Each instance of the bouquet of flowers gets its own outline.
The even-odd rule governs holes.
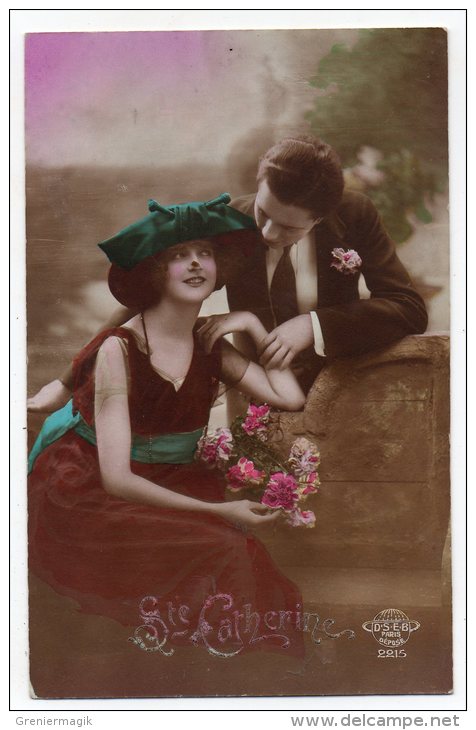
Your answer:
[[[250,404],[246,416],[236,418],[230,428],[220,428],[204,434],[198,443],[196,458],[202,461],[211,468],[218,468],[224,472],[230,491],[252,490],[267,507],[283,510],[287,523],[293,527],[315,527],[315,515],[313,511],[301,509],[302,504],[308,496],[317,492],[320,484],[317,469],[320,462],[320,455],[316,445],[304,437],[297,438],[293,443],[287,460],[283,462],[282,458],[267,443],[270,432],[270,409],[268,405],[260,405]]]

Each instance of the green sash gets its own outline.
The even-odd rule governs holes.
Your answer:
[[[131,448],[131,460],[147,463],[185,464],[193,462],[197,443],[203,432],[203,427],[194,431],[171,434],[164,434],[147,437],[133,434]],[[79,435],[91,444],[96,446],[96,436],[94,428],[87,425],[79,413],[73,414],[72,407],[72,399],[64,407],[54,413],[46,419],[30,453],[28,461],[28,474],[32,471],[36,459],[44,449],[72,429]]]

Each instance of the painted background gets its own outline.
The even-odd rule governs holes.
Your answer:
[[[285,134],[310,131],[309,115],[329,93],[310,84],[322,60],[339,44],[351,51],[359,39],[359,30],[286,30],[59,33],[38,33],[25,36],[26,124],[27,272],[30,392],[60,373],[78,347],[103,324],[116,304],[104,284],[108,264],[95,244],[146,212],[146,200],[152,196],[164,204],[214,197],[224,190],[236,195],[254,191],[256,162],[268,146]],[[428,302],[431,330],[449,329],[447,191],[442,190],[428,205],[433,219],[425,224],[410,215],[413,235],[399,247],[400,255]],[[222,292],[207,307],[223,311],[227,302]],[[349,185],[356,185],[353,170],[347,170]],[[353,134],[351,117],[346,119],[349,135]],[[364,167],[375,164],[364,156]],[[404,103],[416,104],[403,94]],[[378,56],[369,63],[380,64]]]
[[[235,195],[252,191],[257,158],[271,143],[286,133],[309,131],[307,113],[318,108],[325,94],[309,83],[320,63],[337,43],[353,49],[358,40],[358,30],[315,31],[236,31],[67,34],[34,34],[26,38],[27,270],[30,392],[57,375],[83,342],[103,324],[114,304],[104,283],[108,264],[95,244],[146,212],[146,198],[155,197],[164,204],[211,197],[226,190]],[[448,329],[448,245],[447,192],[443,190],[429,206],[433,219],[426,224],[412,216],[413,235],[399,247],[399,254],[426,295],[430,313],[430,329]],[[362,610],[362,620],[370,620],[376,613],[363,608],[372,589],[394,589],[394,576],[386,570],[363,569],[365,580],[350,580],[349,573],[324,567],[317,582],[305,559],[299,582],[309,592],[336,593],[342,598],[328,615],[341,618],[351,609],[353,622]],[[293,677],[303,692],[343,693],[369,690],[369,665],[372,670],[373,691],[388,692],[386,676],[372,658],[359,674],[354,667],[363,667],[361,655],[326,644],[309,687]],[[434,672],[439,673],[438,656],[450,657],[448,650],[439,643],[429,647],[433,633],[422,634],[412,671],[428,679],[428,655]],[[412,561],[407,601],[440,594],[440,576],[425,572],[422,580]],[[427,628],[436,625],[432,605],[425,613],[421,607],[415,616]],[[355,500],[367,516],[376,514],[375,502],[362,500],[362,489]],[[283,679],[273,667],[273,693],[288,692]],[[403,507],[412,513],[413,505],[402,490],[394,490]],[[409,682],[404,666],[395,668],[397,682]],[[368,169],[375,169],[365,152],[359,163]],[[346,171],[349,183],[358,186],[354,169]],[[212,303],[219,309],[226,305],[223,294]],[[414,106],[419,100],[406,96],[402,88],[404,102]],[[353,117],[342,120],[352,134]],[[368,60],[375,65],[382,63],[381,56]],[[373,645],[370,637],[366,637],[370,657]],[[176,687],[180,680],[172,675],[170,681]],[[419,489],[424,507],[425,487]]]

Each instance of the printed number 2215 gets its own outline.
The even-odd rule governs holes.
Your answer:
[[[407,656],[405,650],[401,649],[397,650],[398,649],[389,649],[385,650],[380,648],[378,651],[378,658],[404,658]]]

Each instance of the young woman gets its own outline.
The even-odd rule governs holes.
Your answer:
[[[140,648],[169,654],[175,644],[201,645],[217,656],[231,656],[255,647],[300,654],[301,636],[289,622],[275,619],[299,608],[301,601],[297,588],[278,571],[262,544],[247,530],[279,519],[279,513],[246,499],[226,503],[224,479],[194,460],[195,447],[207,423],[220,380],[233,385],[253,398],[281,409],[300,409],[305,398],[290,370],[266,370],[247,360],[227,342],[218,338],[214,324],[196,324],[201,303],[215,289],[217,274],[215,251],[225,252],[228,243],[254,224],[249,219],[226,205],[230,197],[222,196],[214,201],[163,208],[150,200],[150,214],[101,245],[112,262],[108,285],[121,303],[140,311],[124,325],[101,333],[75,358],[73,405],[49,418],[34,450],[34,462],[29,481],[29,558],[31,571],[61,594],[77,600],[83,612],[110,617],[124,625],[138,628],[134,639]],[[267,334],[257,318],[247,312],[234,312],[227,321],[226,331],[246,331],[258,344]]]

